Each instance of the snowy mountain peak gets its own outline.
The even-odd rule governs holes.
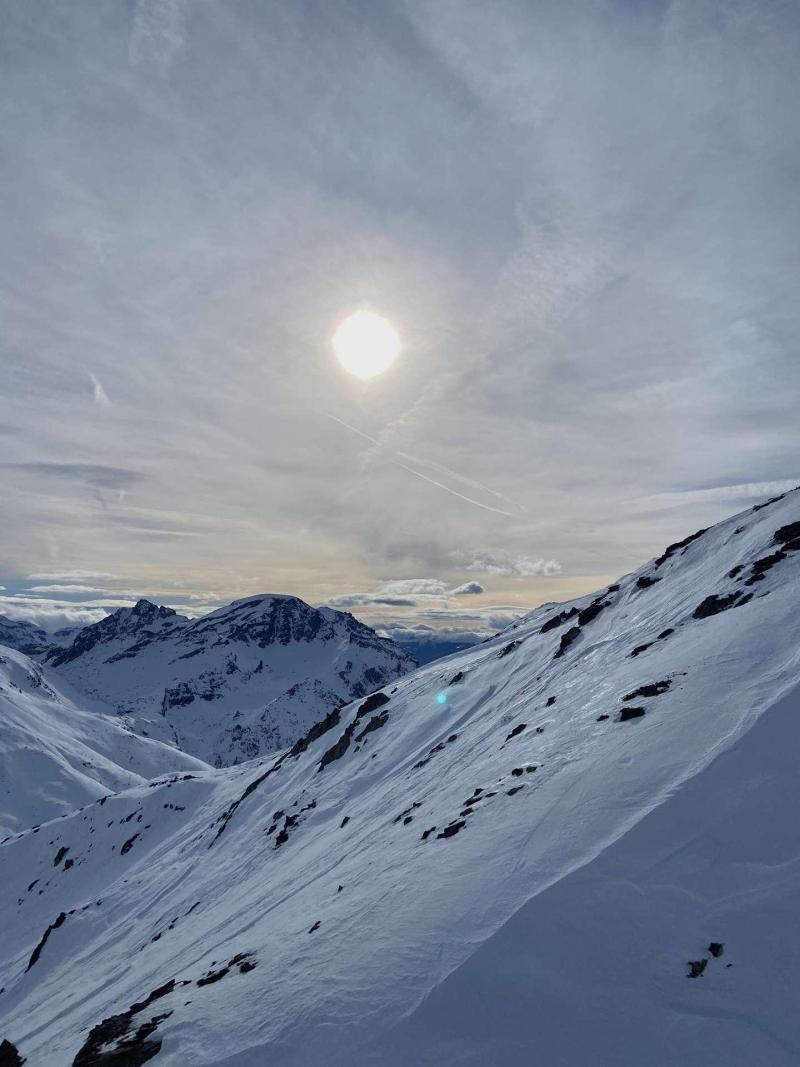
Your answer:
[[[238,762],[293,743],[318,718],[330,708],[367,693],[413,669],[415,662],[401,649],[349,615],[328,609],[316,609],[295,596],[265,594],[243,598],[192,621],[144,599],[81,631],[69,647],[50,651],[45,660],[80,694],[126,716],[134,729],[180,747],[216,765]]]
[[[139,599],[132,608],[120,608],[103,619],[80,630],[71,643],[65,647],[52,649],[46,656],[46,660],[52,667],[60,667],[78,659],[95,648],[109,646],[116,642],[137,641],[137,651],[151,640],[160,638],[189,622],[184,616],[180,616],[172,608],[157,605],[145,599]]]
[[[48,649],[50,642],[48,634],[42,629],[29,621],[14,619],[0,614],[0,644],[19,651],[29,655],[34,655]]]
[[[344,706],[327,707],[290,749],[247,766],[170,778],[132,789],[1,845],[0,1004],[6,1035],[36,1067],[90,1062],[108,1034],[169,1067],[281,1067],[434,1064],[457,1067],[529,1062],[532,1050],[559,1065],[797,1067],[800,1044],[794,980],[800,965],[800,840],[796,755],[800,739],[800,493],[794,492],[676,543],[654,560],[597,593],[538,610],[492,641],[411,673]],[[216,650],[216,667],[270,677],[275,664],[303,662],[314,642],[270,645],[274,659],[249,642]],[[181,629],[163,647],[186,650]],[[213,688],[198,703],[214,708]],[[148,657],[143,675],[161,668]]]

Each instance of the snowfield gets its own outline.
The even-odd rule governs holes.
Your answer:
[[[57,691],[39,664],[19,652],[0,646],[0,838],[73,811],[78,807],[110,793],[141,784],[159,774],[177,770],[192,771],[208,769],[205,763],[158,741],[137,736],[120,718],[82,709],[62,691]]]
[[[541,1062],[568,1067],[705,1067],[709,1064],[786,1067],[800,1063],[800,1027],[795,994],[800,966],[800,786],[795,766],[800,734],[800,495],[796,491],[688,538],[613,586],[565,605],[545,605],[490,642],[425,667],[331,713],[289,750],[239,767],[177,774],[130,788],[0,845],[0,1031],[34,1067],[111,1063],[103,1051],[125,1046],[133,1063],[227,1067],[445,1064],[451,1067]]]

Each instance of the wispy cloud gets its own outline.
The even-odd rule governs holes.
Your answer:
[[[560,563],[555,560],[533,559],[523,556],[514,556],[505,551],[491,550],[480,550],[473,553],[454,553],[454,560],[466,570],[492,574],[522,577],[537,577],[558,575],[562,569]]]
[[[477,581],[470,581],[455,588],[450,591],[450,596],[479,595],[486,592],[485,588]]]
[[[3,335],[0,405],[3,576],[81,567],[127,574],[156,589],[178,574],[189,589],[235,595],[262,589],[289,590],[317,601],[352,590],[374,596],[385,575],[435,575],[448,589],[489,575],[498,598],[536,600],[560,566],[586,589],[634,567],[669,542],[757,498],[696,488],[782,482],[797,464],[799,210],[800,129],[795,119],[800,16],[795,4],[631,3],[406,0],[401,4],[188,3],[183,0],[138,0],[99,19],[94,4],[64,3],[43,55],[40,5],[6,4],[0,93],[15,106],[5,117],[1,273]],[[366,385],[342,374],[329,339],[341,317],[361,305],[390,317],[404,344],[391,372]]]
[[[634,503],[636,507],[645,510],[656,510],[683,507],[696,504],[734,504],[760,500],[785,493],[797,487],[800,482],[800,476],[794,479],[738,484],[665,492],[637,498]]]
[[[112,573],[77,569],[71,570],[52,571],[45,573],[32,573],[27,576],[29,580],[36,581],[65,582],[78,582],[92,580],[103,582],[115,580],[119,577]]]
[[[130,63],[134,66],[141,66],[158,69],[163,74],[185,45],[185,13],[183,0],[136,0],[133,27],[130,36],[128,50]]]
[[[93,387],[93,397],[96,404],[106,407],[111,406],[111,402],[102,384],[94,373],[90,372],[89,374]]]

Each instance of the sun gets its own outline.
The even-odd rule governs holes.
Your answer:
[[[335,354],[343,368],[350,374],[365,380],[374,378],[384,373],[395,361],[400,351],[401,345],[399,336],[387,319],[370,311],[359,311],[345,318],[336,329],[332,341]]]

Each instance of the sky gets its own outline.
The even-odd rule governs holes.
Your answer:
[[[589,592],[639,565],[671,541],[799,482],[800,128],[797,122],[800,10],[794,1],[508,0],[115,0],[79,3],[0,1],[0,198],[0,612],[54,626],[89,620],[142,594],[196,612],[253,592],[283,592],[344,608],[392,633],[492,629],[536,605]],[[367,383],[347,375],[334,358],[330,340],[341,319],[360,309],[383,314],[402,338],[402,354],[387,373]]]

